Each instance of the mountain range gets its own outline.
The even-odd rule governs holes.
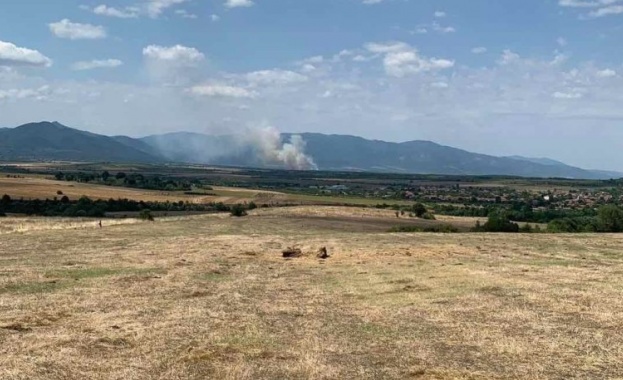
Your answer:
[[[184,132],[150,136],[138,139],[125,136],[104,136],[67,127],[57,122],[40,122],[27,124],[14,128],[0,128],[0,161],[28,161],[57,160],[70,161],[158,163],[170,162],[257,167],[283,167],[299,161],[302,154],[310,158],[319,170],[393,172],[403,173],[462,175],[501,175],[531,177],[547,177],[589,179],[606,179],[623,177],[623,173],[583,169],[567,165],[561,162],[545,158],[531,158],[518,156],[500,157],[475,153],[426,141],[412,141],[397,143],[366,139],[354,136],[311,133],[299,134],[304,142],[304,147],[296,144],[292,134],[281,134],[281,140],[292,144],[282,145],[268,144],[238,135],[226,135],[216,136]],[[286,157],[294,154],[294,162]]]

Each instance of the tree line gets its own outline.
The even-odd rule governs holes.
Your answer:
[[[34,200],[14,199],[5,194],[0,200],[0,216],[8,213],[35,216],[91,217],[105,217],[106,213],[119,212],[140,212],[144,210],[172,212],[234,212],[239,215],[244,211],[258,207],[252,203],[247,204],[230,206],[220,202],[216,203],[198,204],[183,201],[175,202],[149,202],[124,199],[93,200],[85,196],[72,202],[66,195],[59,199]]]

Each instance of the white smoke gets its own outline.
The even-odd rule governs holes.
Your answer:
[[[279,130],[269,126],[257,128],[250,130],[249,138],[248,142],[256,148],[261,159],[265,164],[282,166],[288,169],[297,170],[318,170],[313,158],[305,154],[306,143],[300,135],[291,135],[289,142],[283,142]]]

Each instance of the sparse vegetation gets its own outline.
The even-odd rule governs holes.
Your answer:
[[[36,218],[6,218],[0,221],[0,312],[0,338],[4,352],[0,359],[0,379],[47,379],[59,372],[59,378],[166,378],[170,379],[215,378],[223,379],[326,378],[398,379],[415,378],[618,378],[623,371],[622,336],[612,332],[623,323],[623,304],[618,293],[623,262],[621,238],[608,235],[560,235],[534,234],[485,235],[473,234],[383,234],[395,223],[443,223],[444,216],[437,221],[395,218],[394,211],[371,208],[309,207],[259,209],[243,224],[231,218],[206,215],[158,220],[150,225],[133,220],[112,221],[102,234],[92,221]],[[305,254],[294,260],[282,259],[282,251],[295,244]],[[317,250],[326,245],[332,257],[320,265]]]
[[[433,233],[456,233],[460,231],[457,228],[449,224],[444,224],[436,226],[429,227],[409,226],[400,226],[392,227],[388,232],[395,233],[414,233],[418,232]]]

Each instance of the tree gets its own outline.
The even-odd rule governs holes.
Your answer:
[[[107,181],[110,176],[110,173],[108,171],[104,171],[101,175],[101,177],[103,181]]]
[[[427,209],[426,208],[423,204],[419,203],[417,203],[412,206],[412,210],[415,215],[419,218],[420,218],[425,214],[427,213]]]
[[[115,178],[118,179],[122,179],[126,178],[126,174],[123,172],[118,172],[117,174],[116,172]]]
[[[11,198],[8,194],[4,194],[1,199],[1,204],[3,205],[7,205],[11,203]]]
[[[615,205],[607,205],[601,207],[598,212],[598,219],[599,227],[605,232],[612,232],[614,233],[623,232],[623,210]]]
[[[518,224],[511,222],[507,213],[502,211],[495,211],[490,214],[486,223],[481,227],[482,231],[489,232],[509,232],[514,233],[519,232],[519,228]]]
[[[231,207],[231,216],[238,217],[243,217],[248,215],[243,205],[239,204],[237,204]]]

